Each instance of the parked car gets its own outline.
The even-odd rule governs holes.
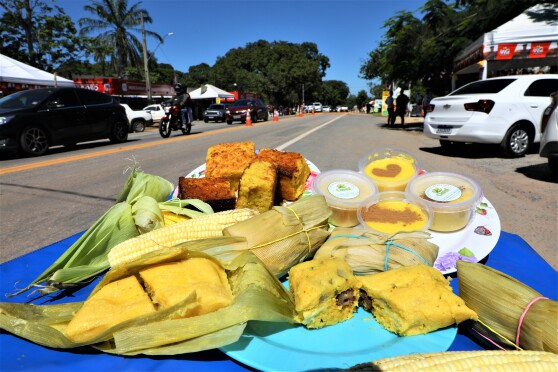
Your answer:
[[[349,110],[350,109],[346,106],[340,106],[338,109],[339,112],[348,112]]]
[[[252,122],[256,122],[259,120],[268,121],[268,110],[266,105],[259,99],[249,98],[251,99],[243,99],[235,101],[226,111],[227,124],[231,124],[235,121],[239,121],[242,123],[246,123],[247,112],[250,112],[250,115]]]
[[[321,103],[319,102],[314,102],[312,106],[313,106],[314,112],[322,112],[323,107]]]
[[[325,112],[330,112],[331,108],[330,110],[330,106],[326,105],[322,107],[322,111]]]
[[[149,112],[151,114],[153,121],[159,123],[161,120],[164,115],[165,117],[165,112],[164,107],[160,104],[153,104],[143,108],[143,111]]]
[[[36,156],[44,154],[50,146],[57,145],[73,146],[77,143],[105,138],[109,138],[112,142],[119,143],[127,140],[130,127],[124,108],[111,96],[91,90],[76,88],[45,88],[17,92],[0,99],[0,150],[18,150],[29,155]]]
[[[548,164],[550,168],[555,175],[558,175],[558,99],[558,92],[554,92],[551,96],[551,103],[544,111],[541,120],[541,129],[542,135],[539,156],[548,158]]]
[[[504,154],[510,157],[519,157],[525,155],[532,144],[541,141],[540,119],[547,105],[550,94],[558,88],[558,74],[541,74],[498,77],[469,83],[446,96],[432,99],[428,108],[423,131],[428,137],[439,139],[441,147],[447,148],[457,144],[470,142],[475,143],[499,144]]]
[[[133,110],[126,104],[121,104],[125,109],[127,117],[131,127],[132,131],[137,132],[143,132],[147,126],[153,125],[153,121],[151,113],[141,110]]]
[[[205,123],[210,122],[208,121],[222,122],[226,121],[226,113],[228,108],[231,104],[212,104],[203,112],[203,119]]]

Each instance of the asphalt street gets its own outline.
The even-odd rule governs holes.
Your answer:
[[[495,207],[501,220],[502,230],[520,235],[554,268],[558,268],[557,246],[558,236],[558,184],[546,166],[546,161],[533,152],[520,159],[503,159],[494,146],[466,145],[463,150],[449,154],[443,152],[437,141],[424,137],[421,124],[411,124],[403,128],[387,128],[384,123],[385,119],[361,114],[340,114],[335,113],[283,118],[278,122],[257,123],[251,126],[196,122],[191,134],[186,136],[174,131],[169,139],[162,139],[156,130],[150,129],[145,132],[131,134],[127,143],[114,145],[105,140],[78,145],[76,149],[52,148],[44,157],[26,158],[10,155],[0,155],[0,262],[4,262],[65,238],[88,228],[112,205],[127,177],[127,171],[134,162],[144,171],[161,176],[176,184],[179,176],[185,175],[205,162],[206,149],[214,144],[249,140],[255,142],[257,148],[269,147],[299,152],[318,166],[322,171],[339,168],[357,170],[358,159],[370,149],[384,147],[397,147],[414,154],[423,168],[429,171],[450,171],[471,176],[481,184],[485,196]]]

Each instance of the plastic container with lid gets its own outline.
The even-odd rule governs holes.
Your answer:
[[[332,211],[329,221],[332,225],[343,227],[352,227],[358,225],[357,209],[363,201],[377,193],[377,189],[373,182],[367,177],[357,172],[348,170],[331,170],[319,174],[314,181],[312,187],[312,192],[315,194],[323,195]]]
[[[358,163],[359,171],[369,177],[377,185],[379,192],[390,191],[404,191],[409,181],[416,176],[420,169],[417,159],[410,154],[402,150],[394,148],[382,148],[373,150],[368,153],[361,158]]]
[[[432,209],[424,202],[418,199],[408,197],[405,192],[393,191],[379,193],[364,201],[358,209],[357,214],[359,220],[362,227],[366,229],[370,229],[380,233],[391,234],[399,232],[425,231],[430,227],[433,215]]]
[[[409,182],[406,191],[411,197],[419,198],[426,202],[432,209],[434,213],[433,220],[429,230],[444,232],[451,232],[459,230],[463,228],[468,224],[472,217],[476,207],[482,198],[482,190],[478,182],[471,178],[460,174],[445,172],[433,172],[418,176]]]

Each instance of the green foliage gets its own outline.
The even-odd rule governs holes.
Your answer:
[[[115,70],[119,76],[124,75],[124,68],[128,74],[135,76],[135,72],[128,69],[132,66],[143,66],[142,52],[142,45],[136,34],[141,34],[141,17],[143,14],[143,21],[145,25],[153,22],[147,11],[139,8],[140,2],[134,4],[128,7],[128,0],[102,0],[100,1],[94,1],[89,5],[84,5],[84,10],[93,14],[95,18],[81,18],[78,22],[81,27],[80,34],[85,35],[95,33],[100,42],[110,48],[110,53],[111,65]],[[146,29],[145,33],[161,42],[163,41],[162,37],[156,33]]]
[[[77,36],[77,31],[70,17],[66,15],[60,7],[51,5],[49,1],[43,0],[1,0],[0,8],[5,11],[0,17],[0,53],[41,69],[51,71],[56,70],[62,64],[77,60],[83,45],[81,37]]]
[[[384,88],[382,85],[373,84],[369,84],[370,88],[369,90],[372,95],[372,97],[381,99]]]
[[[321,85],[319,90],[315,93],[316,101],[318,101],[325,105],[337,106],[345,103],[350,91],[346,83],[342,81],[336,80],[330,80],[326,81],[323,81]]]
[[[361,67],[360,76],[366,79],[378,79],[385,83],[403,84],[418,87],[420,92],[427,87],[436,95],[446,94],[451,86],[451,77],[454,58],[461,50],[484,33],[495,28],[520,14],[528,8],[540,2],[535,0],[459,0],[455,3],[451,3],[447,0],[428,0],[419,10],[422,14],[422,19],[417,18],[412,12],[400,12],[385,22],[384,26],[386,30],[383,39],[376,48],[369,53],[368,58]],[[549,7],[541,18],[553,17],[555,7]]]
[[[211,67],[206,63],[202,63],[197,65],[191,66],[188,71],[179,81],[184,85],[193,88],[197,88],[204,84],[210,83],[211,81],[210,75],[211,71]],[[225,89],[233,89],[228,87]]]
[[[366,104],[369,100],[369,98],[365,90],[360,90],[357,94],[355,101],[355,103],[359,109],[366,105]]]

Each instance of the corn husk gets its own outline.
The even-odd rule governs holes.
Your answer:
[[[391,244],[388,257],[388,270],[405,266],[412,266],[418,264],[426,264],[432,267],[438,255],[438,246],[428,241],[430,234],[426,232],[403,232],[390,235],[377,233],[359,228],[345,228],[337,227],[332,232],[330,237],[315,254],[315,258],[333,257],[345,260],[353,269],[354,274],[366,275],[385,271],[386,242],[391,241],[396,244],[416,252],[424,261],[415,254]]]
[[[467,306],[476,311],[481,321],[507,339],[515,343],[519,319],[525,308],[535,298],[543,295],[512,277],[494,269],[481,264],[462,261],[457,261],[457,274],[460,294]],[[527,350],[537,350],[558,353],[558,302],[548,299],[536,301],[530,308],[523,319],[520,336],[520,347]],[[481,324],[476,324],[475,329],[504,346],[511,346]]]
[[[244,238],[222,237],[188,242],[174,247],[150,253],[131,263],[109,272],[91,293],[91,295],[110,282],[138,273],[142,269],[151,265],[194,257],[204,257],[216,261],[226,269],[234,298],[231,305],[211,313],[189,318],[174,319],[172,314],[181,313],[190,306],[195,306],[195,296],[190,296],[181,302],[169,308],[123,322],[82,343],[74,343],[66,337],[63,331],[83,302],[41,306],[28,304],[0,303],[0,328],[33,342],[52,348],[72,348],[80,346],[89,345],[108,353],[127,355],[145,354],[152,355],[168,355],[199,351],[220,347],[236,341],[242,333],[247,321],[254,320],[292,323],[294,306],[291,297],[281,284],[253,254],[246,252],[236,257],[232,262],[222,263],[209,255],[188,249],[193,248],[199,250],[201,246],[207,247],[247,245]]]
[[[240,236],[246,238],[249,248],[269,269],[272,273],[279,277],[286,273],[291,267],[303,261],[314,253],[329,236],[327,220],[332,213],[323,196],[314,195],[302,199],[284,207],[277,206],[270,210],[252,218],[224,229],[222,233],[226,236]],[[217,254],[220,259],[231,259],[239,252],[222,251],[209,253]]]

